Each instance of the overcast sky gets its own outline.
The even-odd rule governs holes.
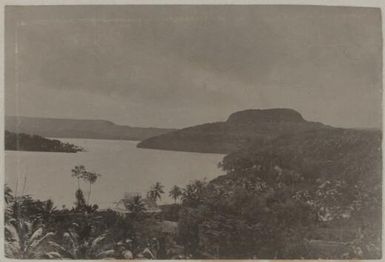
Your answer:
[[[230,113],[243,109],[284,107],[296,109],[307,119],[341,127],[379,127],[381,123],[382,74],[381,18],[379,9],[362,8],[280,6],[87,6],[79,7],[48,6],[44,7],[6,7],[6,114],[42,117],[104,119],[135,126],[182,127],[208,122],[225,120]]]

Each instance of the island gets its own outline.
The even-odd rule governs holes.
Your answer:
[[[252,143],[257,143],[261,144],[266,143],[279,136],[318,129],[330,129],[330,127],[321,123],[308,121],[304,119],[300,113],[292,109],[277,108],[271,109],[252,109],[236,112],[230,115],[227,121],[210,123],[189,127],[164,134],[146,139],[137,145],[140,148],[144,148],[168,150],[208,153],[217,153],[226,154],[234,151],[239,150]]]
[[[53,139],[49,139],[36,135],[32,135],[21,133],[16,133],[10,132],[6,130],[5,133],[5,150],[16,151],[30,151],[53,152],[57,152],[76,153],[85,150],[81,147],[77,146],[70,143],[64,143],[58,140]]]

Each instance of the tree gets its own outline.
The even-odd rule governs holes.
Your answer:
[[[182,192],[181,188],[176,185],[170,190],[169,195],[169,196],[173,198],[176,204],[177,199],[179,199],[181,197],[182,193]]]
[[[80,188],[76,191],[75,195],[76,199],[75,206],[76,204],[76,209],[79,210],[83,210],[86,206],[86,201],[85,203],[84,195],[81,189]]]
[[[204,181],[197,180],[187,185],[183,190],[181,197],[183,204],[192,206],[196,206],[201,203],[203,193],[207,183]]]
[[[92,184],[94,184],[96,182],[97,178],[101,176],[102,175],[92,172],[85,171],[82,175],[81,178],[85,181],[89,183],[89,190],[87,200],[88,205],[89,203],[89,202],[91,194]]]
[[[86,170],[84,166],[85,165],[78,165],[80,166],[76,166],[71,170],[72,172],[72,177],[76,178],[78,182],[78,190],[80,190],[80,180],[85,172],[86,172]]]
[[[164,193],[163,189],[164,187],[160,182],[156,182],[151,188],[149,192],[147,193],[147,197],[153,201],[155,201],[155,202],[159,199],[160,201],[161,197],[161,193],[162,194]]]
[[[141,196],[140,195],[136,195],[131,198],[127,199],[123,199],[123,202],[127,210],[130,211],[133,217],[137,217],[140,214],[145,211],[146,208]]]
[[[98,180],[96,179],[102,175],[96,173],[87,171],[84,165],[77,165],[79,166],[75,166],[72,170],[72,177],[76,178],[78,182],[78,189],[76,193],[77,196],[81,196],[79,195],[81,190],[80,185],[80,179],[81,179],[86,182],[89,183],[89,190],[87,200],[87,204],[89,204],[92,188],[92,184],[93,184]],[[78,204],[82,204],[80,202],[78,201]],[[77,197],[77,199],[79,200],[79,198]]]
[[[53,201],[49,199],[48,200],[43,202],[42,204],[41,213],[41,218],[44,224],[47,225],[51,222],[54,216],[57,212],[58,211],[54,205]]]

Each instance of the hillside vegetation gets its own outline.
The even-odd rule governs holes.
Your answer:
[[[226,156],[221,164],[226,174],[206,183],[194,184],[193,196],[184,201],[179,220],[180,229],[187,240],[185,244],[196,257],[239,258],[320,258],[336,259],[351,258],[381,258],[381,206],[382,208],[381,131],[335,129],[311,130],[300,134],[284,135],[264,145],[255,144]]]

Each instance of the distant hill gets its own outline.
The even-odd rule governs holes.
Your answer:
[[[213,153],[227,153],[235,151],[255,142],[263,143],[284,134],[296,133],[304,131],[329,127],[320,123],[307,121],[297,111],[290,109],[267,109],[263,110],[253,109],[234,113],[224,122],[209,123],[186,128],[147,139],[137,145],[141,148],[150,148],[168,150]]]
[[[5,131],[5,150],[18,151],[29,151],[52,152],[56,152],[75,153],[80,151],[84,151],[84,149],[78,146],[68,143],[64,143],[58,140],[53,139],[49,139],[36,135],[30,135],[22,133],[16,133]]]
[[[133,127],[121,125],[117,125],[112,122],[103,120],[86,120],[64,119],[42,118],[5,116],[5,129],[12,132],[38,135],[46,137],[67,138],[78,138],[101,139],[126,140],[142,140],[176,130],[174,129],[150,128]]]

